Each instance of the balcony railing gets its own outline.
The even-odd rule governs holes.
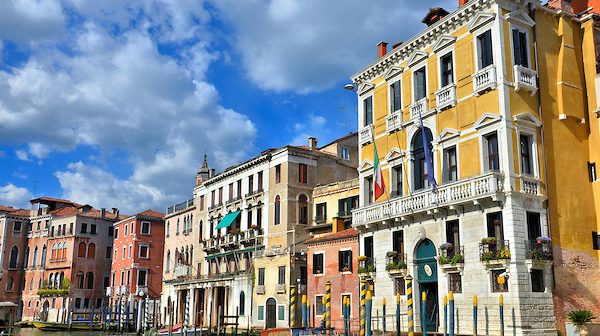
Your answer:
[[[247,198],[263,193],[263,189],[262,187],[256,190],[251,191],[244,196]]]
[[[357,272],[360,275],[365,275],[374,274],[376,271],[376,264],[375,259],[371,258],[369,258],[359,257],[359,265]]]
[[[326,222],[327,218],[326,219],[326,215],[320,214],[321,215],[316,215],[315,218],[315,222],[318,223],[322,223]]]
[[[285,247],[287,248],[273,248],[257,250],[255,256],[256,258],[267,257],[272,257],[280,255],[284,255],[289,253],[289,248]]]
[[[410,107],[410,115],[411,119],[419,119],[419,116],[424,117],[428,112],[428,100],[427,98],[423,98],[418,101],[413,103]]]
[[[553,260],[552,248],[552,244],[550,240],[526,240],[527,254],[527,259],[538,261],[549,261]]]
[[[540,195],[539,180],[533,177],[521,176],[520,178],[521,188],[521,192],[526,194],[533,195]]]
[[[373,136],[372,133],[372,129],[371,125],[367,125],[360,130],[359,135],[359,145],[363,145],[368,143],[372,141]]]
[[[480,244],[480,257],[481,261],[487,262],[491,261],[500,260],[510,260],[511,257],[509,245],[509,240],[498,240],[491,238],[489,242],[483,241]]]
[[[174,270],[175,276],[179,278],[184,277],[186,277],[191,275],[191,266],[187,265],[177,265]]]
[[[416,192],[410,195],[394,198],[389,201],[377,203],[362,207],[352,211],[354,226],[363,226],[367,224],[415,213],[416,212],[424,212],[442,206],[448,206],[476,200],[488,197],[496,197],[502,190],[502,182],[503,178],[502,174],[495,172],[491,172],[480,176],[439,186],[436,191],[429,189]]]
[[[400,253],[393,251],[389,251],[386,256],[386,271],[392,275],[393,274],[403,273],[407,270],[406,254]]]
[[[401,128],[402,124],[402,111],[395,111],[387,116],[386,119],[386,130],[389,134]]]
[[[192,206],[193,206],[193,199],[186,201],[167,208],[166,213],[167,214],[169,214],[183,210]]]
[[[533,70],[523,66],[519,65],[515,65],[513,69],[514,77],[514,85],[516,92],[522,89],[525,90],[530,91],[532,95],[536,93],[538,88],[537,87],[537,72]]]
[[[490,65],[485,68],[480,70],[476,73],[472,75],[474,93],[477,95],[483,91],[493,89],[496,87],[497,80],[496,77],[496,70],[494,65]]]
[[[278,294],[282,294],[286,293],[286,285],[284,284],[277,284],[276,287],[276,293]]]
[[[449,248],[444,249],[440,248],[439,253],[438,261],[440,265],[450,265],[454,266],[464,263],[464,246],[452,246]]]
[[[120,288],[120,295],[125,295],[129,294],[129,285],[121,285]]]
[[[450,84],[439,90],[436,94],[436,106],[437,110],[442,110],[442,109],[451,107],[456,105],[456,89],[455,84]]]

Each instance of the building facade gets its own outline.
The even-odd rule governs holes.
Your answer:
[[[451,14],[429,13],[425,21],[430,27],[387,53],[386,44],[379,44],[380,58],[352,77],[358,96],[361,207],[353,212],[353,226],[361,231],[361,257],[368,272],[364,278],[372,283],[374,293],[374,309],[381,309],[381,299],[392,302],[396,293],[400,293],[402,302],[407,302],[405,275],[412,275],[414,293],[428,293],[425,324],[428,330],[440,330],[442,296],[453,291],[459,316],[470,316],[473,295],[478,295],[480,307],[497,306],[500,294],[513,314],[515,334],[522,335],[535,331],[540,334],[555,334],[551,243],[549,239],[546,170],[543,154],[537,60],[535,55],[536,29],[551,32],[554,27],[541,27],[536,19],[546,11],[535,1],[503,1],[479,0],[460,3],[459,8]],[[375,144],[386,188],[385,194],[374,200],[374,170]],[[489,332],[496,332],[500,328],[497,312],[489,310]],[[459,319],[456,332],[472,331],[472,319]],[[415,322],[421,328],[420,295],[415,295]]]
[[[138,301],[143,300],[148,301],[148,313],[156,319],[161,322],[159,308],[162,289],[163,264],[165,232],[165,225],[164,214],[154,210],[149,209],[115,223],[113,231],[114,235],[112,251],[105,251],[112,254],[112,261],[110,277],[110,284],[106,289],[106,294],[109,298],[109,303],[113,311],[118,311],[118,306],[129,305],[129,311],[133,311],[138,305]]]

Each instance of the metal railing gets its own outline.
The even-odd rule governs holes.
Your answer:
[[[509,240],[495,240],[497,241],[485,242],[481,241],[480,246],[480,257],[481,261],[487,261],[511,259]]]
[[[527,240],[526,243],[527,253],[526,258],[531,260],[540,261],[552,261],[553,259],[552,246],[552,242],[548,240]]]
[[[464,246],[460,245],[461,246],[450,246],[452,247],[442,249],[442,248],[439,249],[439,253],[438,261],[440,265],[454,265],[464,263]]]

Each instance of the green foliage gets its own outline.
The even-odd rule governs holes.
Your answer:
[[[594,316],[591,311],[587,310],[575,310],[568,313],[567,318],[570,322],[579,327],[584,326],[589,323],[594,319]]]
[[[510,251],[508,247],[507,247],[499,249],[490,251],[487,251],[481,253],[480,259],[483,261],[497,260],[504,259],[510,259],[511,257]]]
[[[493,244],[497,244],[497,239],[494,237],[484,237],[486,238],[482,238],[481,243],[484,244],[488,245]]]
[[[405,269],[407,268],[405,263],[402,261],[398,261],[396,262],[388,262],[386,265],[386,271],[401,270]]]
[[[461,255],[457,253],[456,255],[450,256],[443,254],[439,256],[438,260],[439,264],[443,265],[448,264],[455,266],[459,263],[464,263],[464,256]]]
[[[50,297],[65,296],[69,294],[69,289],[39,289],[37,294],[41,297]]]
[[[357,271],[358,271],[359,274],[370,273],[372,273],[376,271],[375,265],[374,264],[370,264],[365,267],[361,266],[359,266]]]

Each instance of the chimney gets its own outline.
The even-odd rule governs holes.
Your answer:
[[[105,208],[101,208],[101,218],[105,218],[106,213],[106,209]]]
[[[317,147],[318,139],[315,137],[309,137],[308,140],[309,148],[310,150],[314,150],[318,148]]]
[[[460,0],[458,1],[459,3],[459,7],[467,3],[469,0]]]
[[[424,23],[428,26],[430,26],[434,24],[440,20],[444,17],[449,14],[446,10],[440,7],[436,7],[434,8],[430,8],[428,12],[422,21]]]
[[[115,208],[116,209],[115,214],[115,218],[118,219],[119,217],[119,213],[120,211],[119,210]]]
[[[112,209],[112,213],[115,214],[118,212],[118,209],[114,207]]]
[[[387,51],[387,47],[388,43],[382,41],[377,44],[378,50],[378,57],[380,58],[386,55]]]

